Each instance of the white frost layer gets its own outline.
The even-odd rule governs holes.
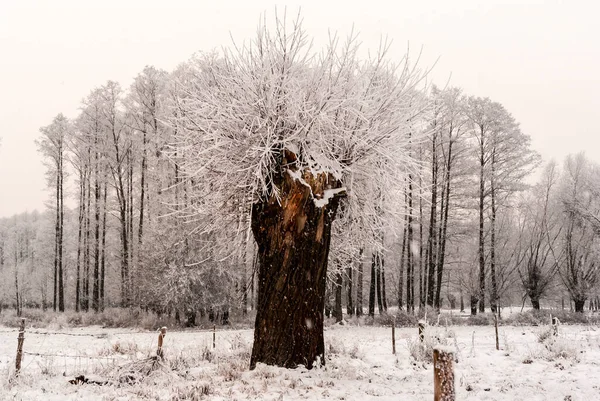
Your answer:
[[[322,208],[328,204],[330,199],[336,195],[342,193],[346,191],[346,188],[344,187],[333,189],[329,189],[325,190],[323,194],[323,198],[319,199],[315,198],[311,187],[302,177],[302,173],[298,170],[294,171],[288,168],[287,172],[290,176],[290,177],[299,182],[303,185],[311,189],[311,195],[316,207]]]
[[[288,169],[287,171],[291,178],[292,178],[298,181],[303,185],[311,189],[311,193],[312,193],[312,189],[308,183],[302,178],[302,175],[300,171],[299,170],[295,171]]]
[[[345,187],[341,187],[341,188],[332,189],[328,189],[324,191],[323,198],[321,199],[314,199],[315,206],[320,208],[326,206],[329,202],[329,200],[337,194],[347,191]]]
[[[439,344],[435,346],[434,347],[433,349],[443,353],[452,354],[454,354],[456,350],[455,347],[451,346],[439,345]]]

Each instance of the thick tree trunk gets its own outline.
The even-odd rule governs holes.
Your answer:
[[[254,204],[252,210],[252,231],[258,245],[259,265],[259,293],[252,354],[250,364],[251,370],[259,363],[294,368],[301,364],[311,369],[317,360],[324,364],[323,313],[324,309],[327,263],[330,249],[331,229],[339,201],[331,192],[324,194],[327,189],[338,183],[332,176],[321,174],[313,176],[306,171],[301,179],[292,177],[292,173],[285,170],[279,184],[279,200],[272,198]]]
[[[470,297],[470,303],[471,315],[473,316],[477,315],[477,309],[479,301],[479,300],[476,296],[472,295]]]
[[[533,308],[535,310],[540,310],[540,302],[539,298],[531,298],[532,309]]]
[[[575,312],[582,313],[584,312],[585,299],[576,299],[574,300]]]

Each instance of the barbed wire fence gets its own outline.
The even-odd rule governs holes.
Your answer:
[[[95,374],[134,360],[162,354],[162,342],[159,337],[165,338],[165,328],[161,328],[156,331],[142,332],[131,331],[115,332],[73,333],[61,331],[53,331],[30,328],[22,331],[17,328],[0,330],[0,335],[7,336],[14,333],[17,346],[17,355],[6,348],[0,348],[0,369],[16,375],[21,372],[47,374],[60,374],[67,376],[78,374]],[[98,344],[88,348],[85,352],[79,352],[63,340],[54,341],[50,344],[45,340],[54,336],[60,336],[68,338],[90,338],[106,340],[105,348],[98,348]],[[170,331],[169,336],[183,333],[188,334],[203,334],[204,343],[208,348],[212,342],[212,348],[216,348],[216,325],[211,329],[205,329]],[[147,343],[140,346],[140,342],[145,342],[146,339],[135,338],[134,341],[131,336],[149,335]],[[19,340],[23,334],[24,341]],[[86,347],[83,343],[78,345]],[[67,351],[61,352],[65,347]],[[118,337],[130,337],[129,339]],[[154,334],[158,335],[155,339]]]

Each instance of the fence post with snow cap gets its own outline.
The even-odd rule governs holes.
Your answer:
[[[455,401],[455,388],[454,384],[453,355],[454,351],[451,347],[437,345],[433,350],[434,382],[434,401]]]
[[[18,341],[17,349],[15,366],[16,372],[16,374],[18,374],[21,368],[21,363],[23,351],[24,336],[25,330],[25,318],[21,318],[21,322],[19,330]]]
[[[420,320],[418,323],[418,330],[419,338],[420,342],[424,342],[424,338],[425,322],[424,320]]]

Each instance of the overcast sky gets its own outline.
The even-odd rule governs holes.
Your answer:
[[[561,160],[567,154],[586,150],[590,158],[600,161],[599,137],[600,95],[600,8],[595,1],[417,1],[389,1],[301,2],[305,29],[318,43],[326,40],[329,29],[345,36],[354,25],[365,47],[375,49],[382,34],[394,40],[393,54],[400,57],[409,45],[414,54],[423,46],[422,67],[431,66],[439,58],[430,77],[442,87],[450,77],[450,85],[462,87],[467,94],[488,97],[503,104],[521,124],[523,131],[533,138],[533,146],[545,159],[554,158]],[[253,37],[261,13],[273,16],[276,3],[265,1],[228,1],[74,0],[0,0],[0,217],[43,208],[50,194],[45,190],[45,171],[34,142],[41,126],[49,125],[55,115],[61,112],[75,118],[82,98],[108,80],[118,80],[125,89],[146,64],[170,70],[195,52],[214,48]],[[297,12],[297,5],[288,1],[288,14]]]

